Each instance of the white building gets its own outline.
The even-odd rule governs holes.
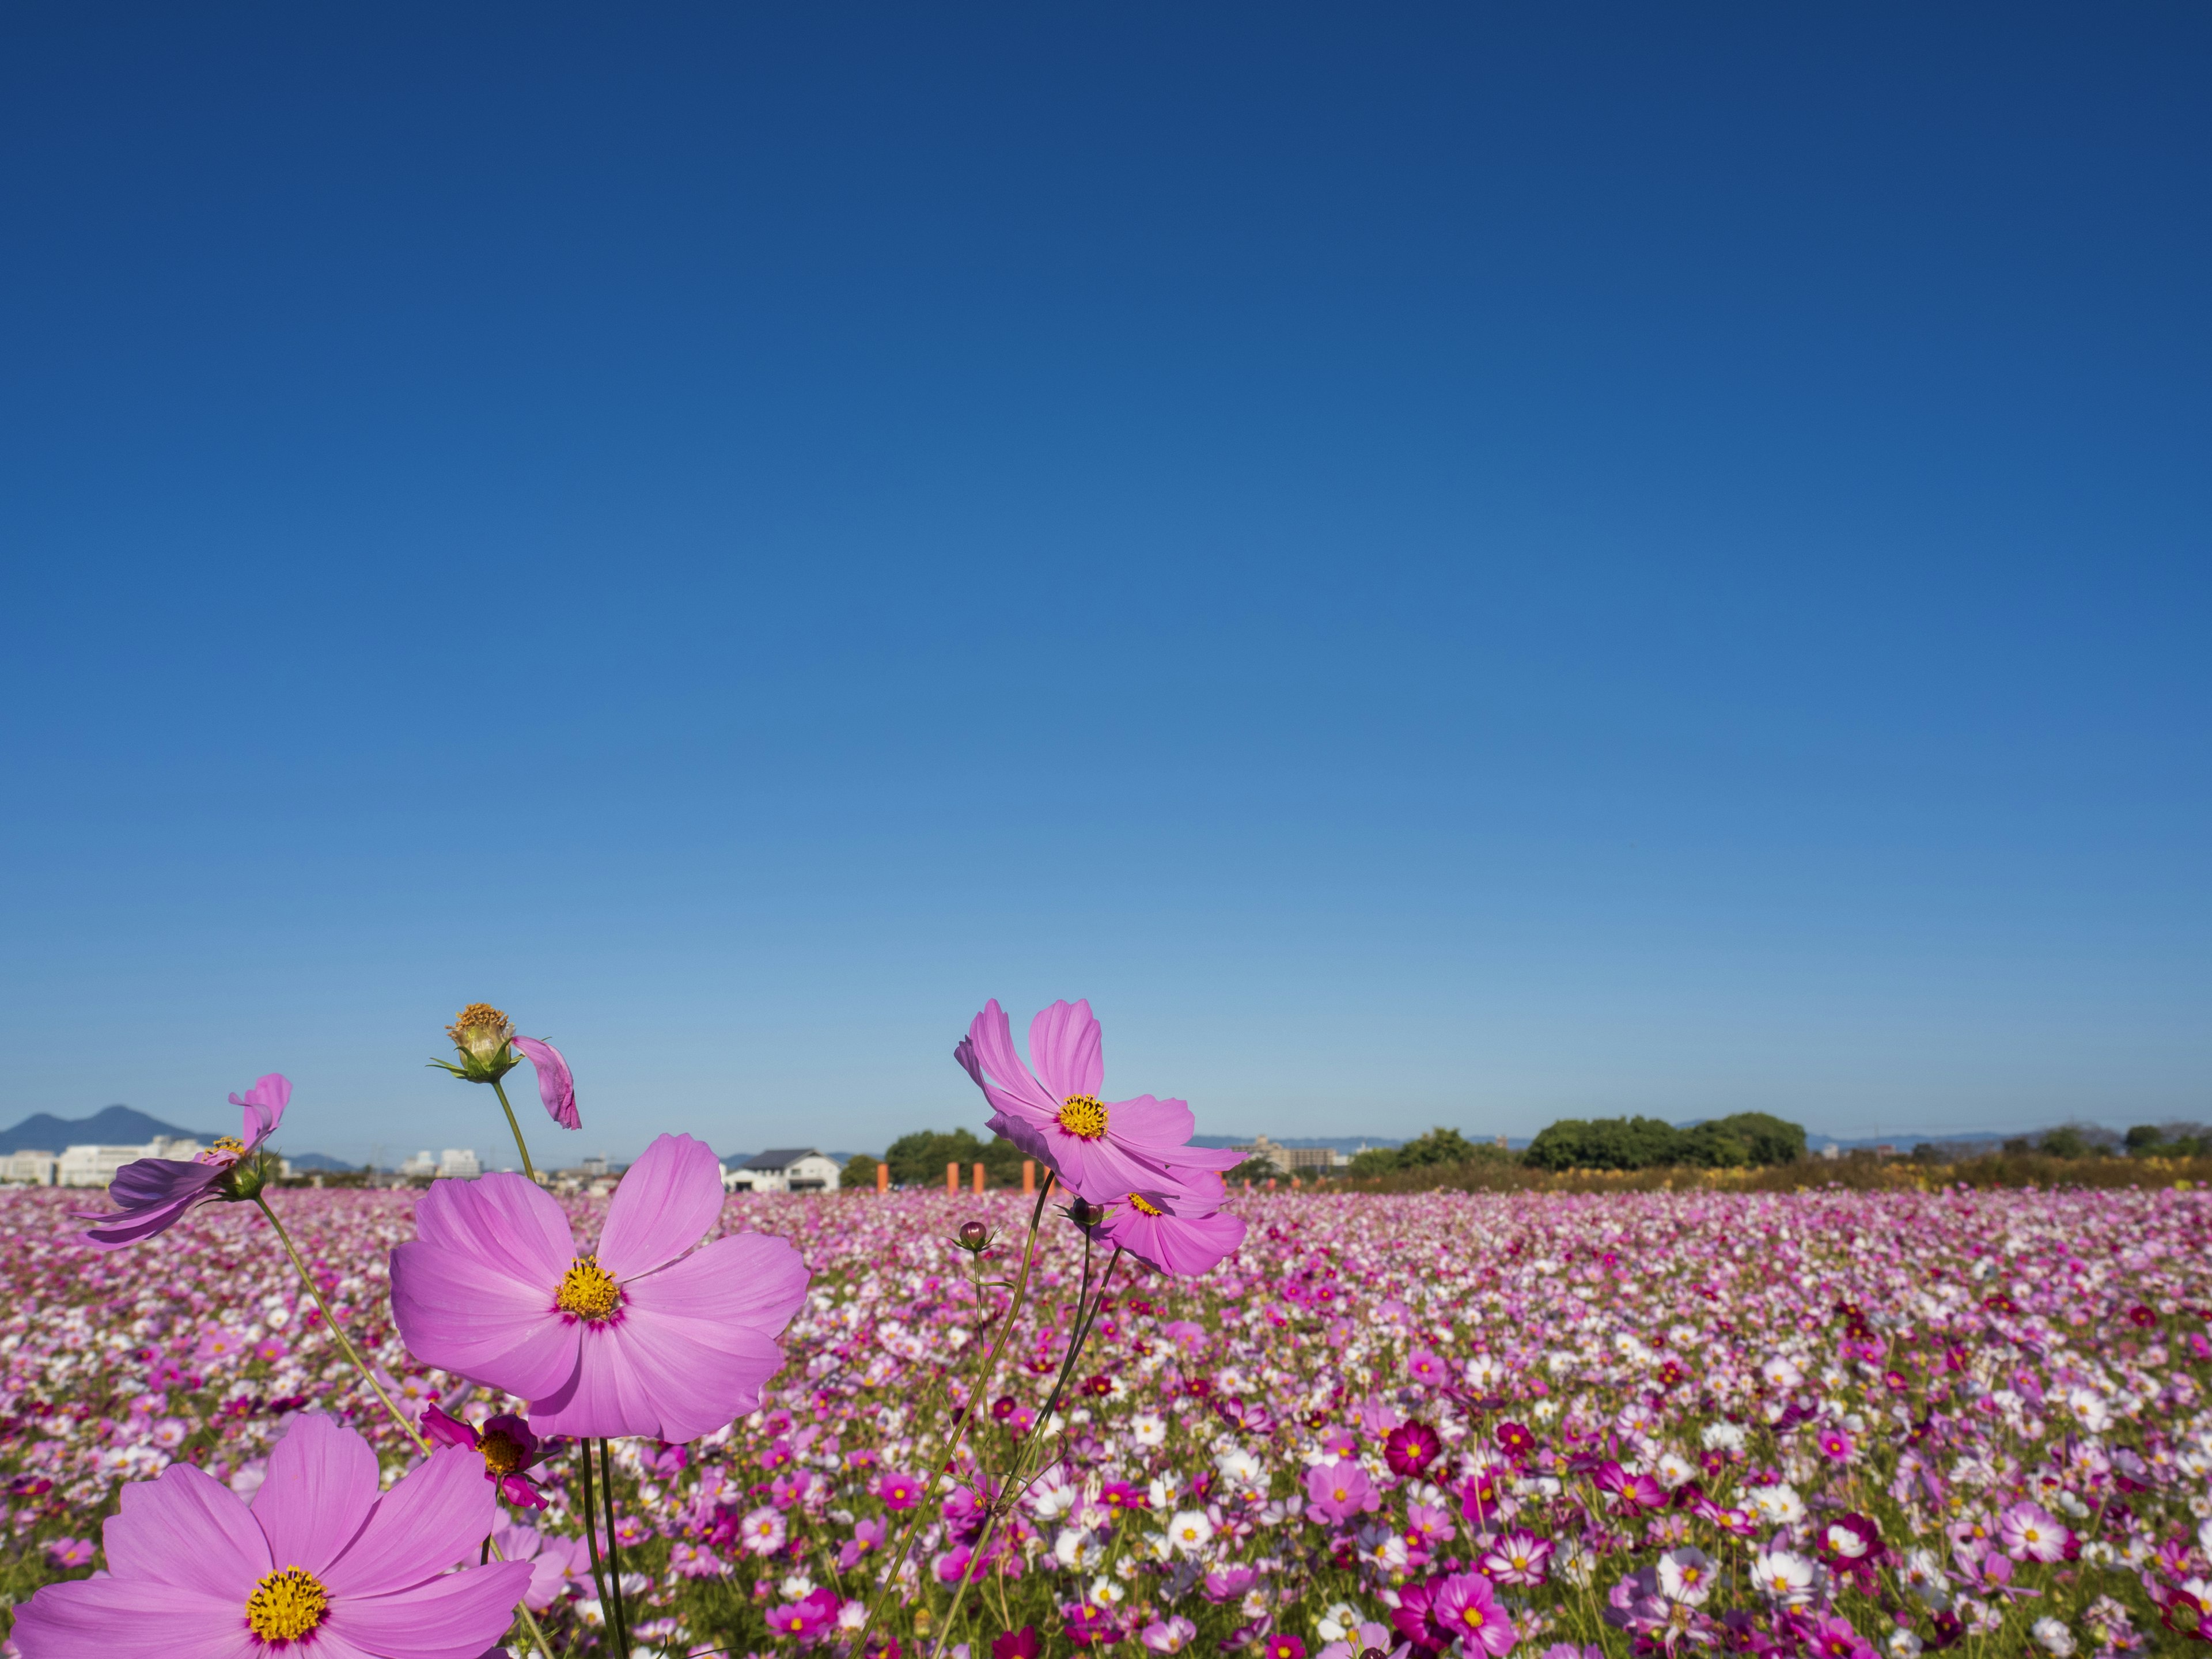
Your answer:
[[[144,1145],[86,1145],[67,1146],[58,1159],[56,1184],[67,1187],[106,1188],[122,1166],[150,1155]]]
[[[53,1152],[23,1149],[0,1160],[0,1181],[13,1184],[55,1185],[58,1158]]]
[[[435,1172],[440,1178],[461,1179],[474,1179],[482,1174],[482,1166],[476,1152],[471,1149],[459,1149],[448,1148],[443,1150]]]
[[[438,1162],[428,1149],[423,1149],[402,1162],[398,1171],[402,1176],[425,1178],[434,1176],[438,1172]]]
[[[841,1172],[836,1162],[815,1149],[776,1149],[759,1154],[737,1168],[724,1170],[723,1183],[728,1191],[777,1192],[837,1191]]]
[[[148,1143],[142,1154],[146,1157],[179,1162],[190,1162],[197,1159],[206,1148],[199,1140],[190,1137],[171,1138],[156,1136]]]

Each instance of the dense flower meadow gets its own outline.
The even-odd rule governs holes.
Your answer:
[[[1370,1650],[1466,1655],[1723,1651],[1794,1655],[2175,1652],[2198,1640],[2212,1545],[2212,1199],[2201,1191],[1844,1193],[1238,1197],[1243,1241],[1209,1270],[1170,1276],[1126,1257],[1098,1299],[1109,1241],[1018,1196],[737,1196],[708,1230],[789,1242],[811,1274],[757,1410],[680,1444],[635,1435],[612,1442],[613,1538],[638,1651],[1019,1656],[1091,1648],[1352,1659]],[[352,1525],[459,1464],[425,1455],[352,1369],[256,1205],[206,1206],[131,1249],[89,1250],[64,1215],[69,1194],[0,1192],[0,1472],[8,1496],[7,1601],[105,1566],[122,1490],[187,1464],[242,1497],[294,1472],[271,1452],[306,1425],[366,1437],[381,1478],[352,1492]],[[554,1653],[606,1650],[608,1616],[586,1555],[580,1443],[516,1421],[522,1401],[422,1363],[394,1325],[392,1251],[419,1239],[414,1194],[269,1191],[318,1288],[404,1413],[471,1454],[461,1534],[495,1514],[485,1595],[520,1594]],[[272,1555],[243,1654],[278,1652],[346,1588],[337,1572],[290,1580]],[[1036,1423],[1067,1358],[1087,1273],[1096,1314],[1053,1419]],[[866,1638],[872,1584],[918,1521],[894,1598]],[[1010,1333],[999,1327],[1035,1214],[1041,1214],[1027,1299]],[[600,1236],[609,1200],[552,1199],[580,1241]],[[956,1407],[966,1410],[949,1469],[934,1469]]]

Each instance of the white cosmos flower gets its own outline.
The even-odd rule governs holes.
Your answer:
[[[1131,1420],[1129,1429],[1131,1437],[1138,1445],[1154,1448],[1164,1445],[1167,1437],[1167,1425],[1164,1419],[1156,1414],[1147,1413],[1139,1414]]]
[[[1180,1554],[1195,1555],[1202,1552],[1213,1535],[1214,1527],[1203,1510],[1188,1510],[1176,1512],[1168,1525],[1168,1538],[1171,1547]]]
[[[1760,1591],[1772,1600],[1787,1606],[1801,1606],[1813,1600],[1817,1578],[1814,1562],[1788,1551],[1771,1551],[1754,1555],[1752,1578]]]
[[[1779,1526],[1793,1525],[1802,1519],[1806,1512],[1802,1500],[1794,1487],[1785,1482],[1770,1486],[1753,1486],[1747,1491],[1746,1497],[1759,1516],[1771,1524]]]
[[[1711,1594],[1714,1575],[1711,1561],[1700,1550],[1685,1546],[1663,1553],[1656,1564],[1661,1591],[1669,1601],[1689,1606],[1701,1605]]]
[[[1317,1619],[1316,1629],[1324,1643],[1334,1643],[1345,1640],[1361,1621],[1357,1609],[1346,1601],[1330,1605]]]
[[[2037,1644],[2053,1656],[2069,1656],[2076,1650],[2074,1635],[2063,1622],[2054,1617],[2045,1617],[2035,1621],[2030,1631]]]

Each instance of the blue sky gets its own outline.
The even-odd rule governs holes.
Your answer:
[[[261,1071],[296,1080],[289,1145],[349,1156],[499,1141],[489,1099],[424,1067],[463,1001],[493,1000],[574,1060],[587,1128],[543,1154],[633,1153],[664,1127],[739,1152],[799,1142],[853,1149],[981,1115],[948,1051],[980,1004],[1090,995],[1106,1024],[1109,1092],[1185,1095],[1210,1133],[1528,1133],[1559,1115],[1771,1109],[1846,1135],[2211,1115],[2212,835],[2207,770],[2212,137],[2202,8],[1565,7],[983,8],[46,9],[0,24],[0,301],[9,342],[0,389],[0,1119],[123,1102],[199,1127]]]

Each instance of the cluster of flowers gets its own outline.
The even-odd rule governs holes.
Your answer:
[[[0,1468],[19,1564],[65,1583],[18,1609],[16,1650],[481,1656],[521,1601],[551,1647],[1012,1659],[1109,1645],[1295,1659],[1724,1651],[1778,1656],[2160,1652],[2212,1641],[2212,1198],[2190,1191],[1363,1197],[1222,1194],[1175,1103],[1098,1103],[1096,1025],[1063,1005],[1033,1028],[1027,1069],[993,1006],[961,1049],[1006,1133],[1070,1182],[1067,1228],[1017,1196],[722,1196],[678,1137],[658,1143],[608,1200],[556,1200],[519,1180],[440,1184],[420,1207],[392,1194],[280,1194],[306,1278],[295,1277],[259,1206],[206,1209],[161,1236],[162,1272],[70,1242],[52,1193],[0,1196],[0,1262],[13,1307],[0,1332]],[[781,1369],[733,1405],[686,1392],[774,1357],[700,1331],[729,1322],[630,1289],[746,1239],[794,1252]],[[595,1325],[589,1261],[613,1282],[641,1336]],[[121,1493],[100,1552],[84,1533]],[[510,1306],[462,1292],[514,1283]]]

